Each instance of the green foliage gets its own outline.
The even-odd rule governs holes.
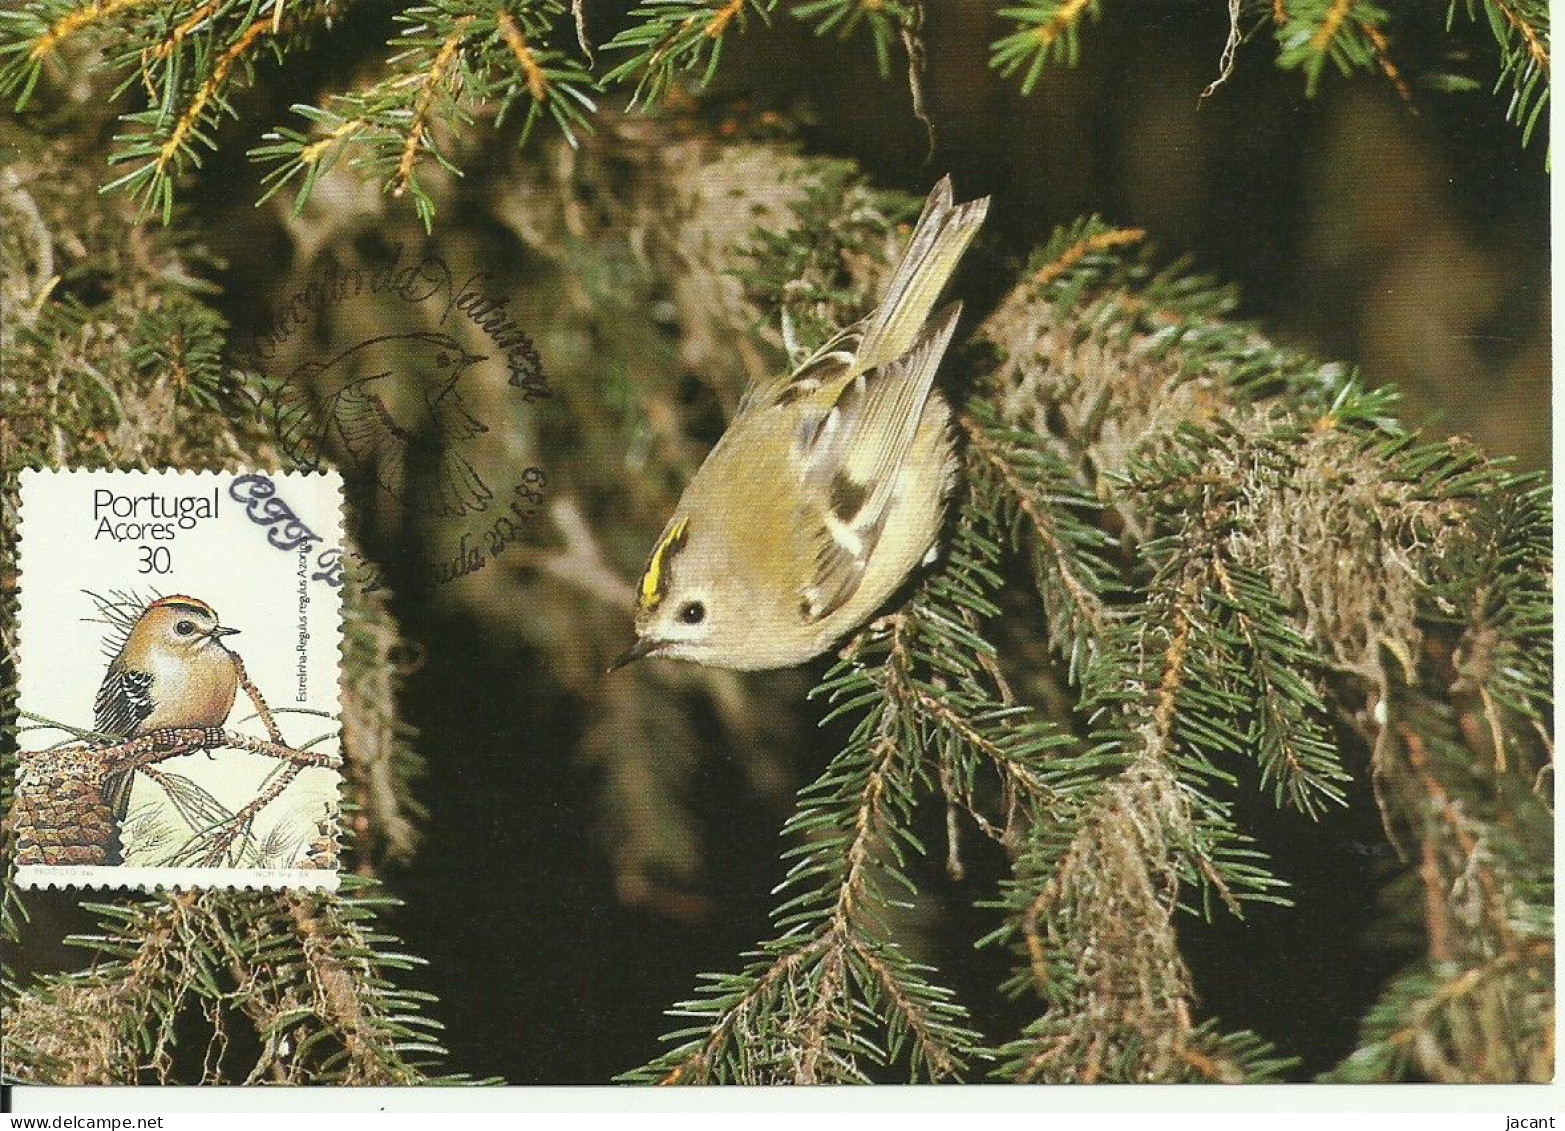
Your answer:
[[[207,305],[188,296],[182,295],[162,309],[143,312],[132,328],[128,359],[132,367],[145,378],[165,374],[172,375],[175,396],[193,407],[215,411],[227,407],[224,353],[226,342],[227,321]]]
[[[1367,0],[1289,0],[1274,7],[1275,34],[1279,49],[1278,65],[1304,71],[1308,92],[1313,96],[1328,62],[1344,75],[1380,69],[1405,98],[1412,96],[1390,56],[1392,14],[1385,8]],[[1550,68],[1548,4],[1542,0],[1450,0],[1445,24],[1449,30],[1461,10],[1473,21],[1483,20],[1490,28],[1500,52],[1500,68],[1493,90],[1511,89],[1506,117],[1522,129],[1522,144],[1526,147],[1547,106]],[[1434,75],[1427,78],[1432,86],[1454,92],[1472,89],[1476,84],[1464,75]]]
[[[323,106],[295,106],[316,133],[279,127],[251,155],[271,165],[266,196],[297,180],[300,201],[346,153],[348,166],[368,171],[391,195],[408,195],[427,223],[431,198],[418,173],[426,160],[456,173],[447,152],[454,127],[471,127],[482,111],[498,126],[514,113],[522,114],[522,140],[546,114],[569,139],[589,128],[596,82],[577,58],[548,44],[567,14],[563,0],[441,0],[397,13],[404,30],[390,43],[385,74],[364,88],[330,97]],[[127,112],[110,162],[130,168],[106,187],[129,191],[146,211],[170,221],[178,180],[214,148],[221,119],[238,116],[233,94],[254,82],[262,57],[281,63],[341,20],[345,0],[32,0],[24,8],[0,13],[0,89],[25,108],[42,76],[65,65],[62,56],[84,39],[103,50],[101,66],[120,78],[119,95],[140,97],[146,107]]]
[[[953,798],[972,799],[979,773],[995,774],[1027,801],[1047,805],[1079,785],[1081,770],[1070,758],[1050,758],[1068,739],[1047,723],[999,701],[986,670],[995,652],[968,624],[996,612],[983,592],[995,584],[1000,546],[964,523],[951,550],[950,565],[885,627],[862,635],[816,691],[832,706],[825,718],[858,717],[850,740],[824,773],[801,793],[798,810],[785,829],[792,861],[774,919],[778,937],[762,946],[740,976],[710,975],[699,998],[676,1007],[675,1014],[700,1019],[700,1026],[670,1034],[677,1047],[626,1079],[674,1082],[848,1082],[868,1080],[867,1069],[905,1061],[910,1081],[958,1078],[981,1049],[964,1011],[894,936],[890,916],[918,892],[909,864],[926,852],[910,828],[914,807],[942,784]]]
[[[1438,609],[1451,611],[1453,623],[1464,624],[1466,636],[1458,657],[1458,671],[1464,683],[1497,707],[1513,712],[1535,729],[1549,727],[1553,678],[1552,657],[1553,604],[1550,594],[1537,588],[1536,579],[1551,569],[1551,523],[1548,488],[1539,476],[1516,476],[1505,481],[1500,505],[1481,514],[1472,541],[1465,544],[1433,592]]]
[[[633,53],[605,74],[606,85],[636,80],[631,105],[654,103],[669,94],[679,73],[700,70],[703,85],[711,79],[720,60],[722,47],[732,24],[743,30],[749,14],[767,22],[778,0],[646,0],[631,12],[633,23],[605,46],[608,51],[625,51]]]
[[[759,310],[774,312],[781,323],[784,343],[794,361],[800,360],[837,330],[844,310],[861,298],[862,280],[853,277],[845,262],[855,256],[873,258],[884,253],[886,233],[896,222],[916,217],[916,202],[884,193],[845,209],[842,205],[859,178],[851,162],[821,162],[814,175],[803,184],[803,198],[791,208],[797,226],[784,230],[756,229],[751,243],[744,250],[744,264],[733,273],[744,284],[747,296]]]
[[[1456,442],[1424,442],[1395,423],[1390,392],[1366,390],[1354,374],[1274,346],[1229,317],[1233,292],[1132,250],[1142,236],[1087,219],[1059,231],[980,331],[978,394],[959,413],[967,476],[948,554],[906,606],[860,633],[817,690],[855,731],[787,824],[792,865],[771,939],[737,975],[708,975],[701,995],[676,1010],[696,1023],[669,1036],[674,1048],[627,1079],[696,1081],[861,1080],[890,1062],[916,1080],[993,1056],[996,1078],[1023,1081],[1254,1081],[1284,1078],[1298,1063],[1260,1038],[1199,1017],[1173,920],[1181,908],[1204,917],[1259,901],[1287,906],[1283,883],[1236,820],[1233,794],[1248,777],[1284,804],[1324,822],[1349,799],[1343,726],[1361,727],[1379,751],[1397,742],[1425,752],[1403,766],[1378,753],[1372,772],[1386,819],[1448,860],[1453,878],[1399,912],[1461,916],[1458,869],[1488,868],[1510,895],[1509,929],[1474,922],[1465,938],[1483,939],[1466,965],[1447,954],[1443,989],[1399,979],[1367,1024],[1351,1078],[1436,1069],[1396,1050],[1428,1028],[1457,1078],[1483,1078],[1495,1032],[1445,1020],[1451,1002],[1495,962],[1526,975],[1494,982],[1484,1008],[1524,1012],[1498,1074],[1539,1079],[1551,1002],[1536,970],[1549,930],[1545,808],[1534,792],[1547,676],[1548,523],[1538,486]],[[1018,961],[1005,992],[1038,999],[1040,1016],[997,1048],[983,1045],[928,971],[910,964],[876,982],[852,955],[906,953],[897,909],[918,904],[916,813],[940,800],[1006,849],[1012,874],[984,906],[997,921],[981,944],[1006,946]],[[1063,715],[1016,701],[992,636],[1001,592],[1016,586],[1021,563],[1077,703]],[[811,233],[807,260],[762,236],[746,284],[788,312],[790,272],[804,279],[823,326],[849,290],[819,284],[854,244],[853,227],[829,224],[818,192],[800,202],[797,230]],[[1479,723],[1485,693],[1509,712],[1486,715],[1510,763],[1491,775],[1452,728],[1450,694]],[[897,1001],[949,1004],[939,1037],[898,1043]],[[1470,690],[1418,676],[1419,658],[1444,640]],[[1384,659],[1400,661],[1421,690],[1392,700]]]
[[[1217,765],[1230,755],[1252,752],[1260,763],[1263,784],[1271,783],[1278,802],[1318,817],[1325,803],[1343,804],[1342,784],[1349,779],[1325,721],[1326,707],[1319,689],[1323,674],[1319,657],[1291,620],[1290,610],[1273,589],[1265,574],[1250,564],[1215,555],[1197,583],[1177,576],[1193,552],[1225,536],[1252,534],[1237,493],[1253,485],[1238,481],[1214,487],[1207,469],[1235,446],[1259,475],[1287,478],[1297,470],[1290,455],[1301,437],[1296,425],[1252,441],[1228,428],[1208,430],[1184,424],[1173,437],[1175,444],[1128,468],[1128,487],[1161,513],[1186,515],[1175,534],[1147,545],[1144,551],[1162,575],[1153,587],[1172,593],[1182,584],[1201,592],[1197,601],[1187,606],[1192,633],[1206,643],[1190,660],[1193,679],[1179,688],[1174,738],[1192,772],[1232,780]]]
[[[1391,737],[1379,754],[1386,784],[1386,811],[1395,828],[1418,838],[1422,860],[1389,910],[1385,933],[1404,927],[1425,946],[1426,953],[1395,976],[1363,1019],[1358,1047],[1322,1079],[1333,1082],[1376,1083],[1428,1080],[1445,1084],[1549,1079],[1553,1071],[1554,942],[1553,923],[1552,815],[1526,774],[1496,772],[1475,756],[1461,716],[1436,698],[1414,691],[1397,693]]]
[[[1366,0],[1292,0],[1286,6],[1286,19],[1276,25],[1275,32],[1279,49],[1279,67],[1304,71],[1309,94],[1316,94],[1321,75],[1329,62],[1347,77],[1357,70],[1372,69],[1378,57],[1376,39],[1389,17],[1383,8]]]
[[[1464,7],[1469,18],[1478,20],[1480,6],[1501,51],[1501,68],[1495,83],[1495,92],[1509,85],[1512,92],[1507,108],[1507,117],[1522,128],[1523,146],[1527,144],[1548,103],[1550,70],[1550,20],[1547,0],[1464,0],[1451,0],[1447,21],[1448,28],[1459,8]]]
[[[379,910],[396,904],[371,881],[347,875],[337,896],[246,893],[175,893],[133,902],[83,904],[102,919],[99,933],[70,939],[101,957],[85,972],[50,977],[8,999],[8,1073],[15,1080],[45,1082],[170,1082],[182,1019],[198,1011],[209,1020],[210,1036],[201,1054],[202,1082],[393,1084],[459,1082],[433,1070],[444,1051],[437,1041],[439,1023],[423,1014],[431,996],[394,986],[389,977],[418,965],[418,959],[395,951],[396,939],[375,929]],[[238,1046],[260,1051],[245,1055],[233,1047],[240,1025],[253,1029],[254,1040]],[[72,1046],[85,1026],[91,1030],[90,1044]]]
[[[379,71],[349,88],[291,108],[302,123],[268,130],[249,155],[265,167],[263,198],[290,186],[301,206],[326,174],[341,164],[366,174],[391,196],[408,198],[427,227],[432,217],[431,170],[460,176],[460,142],[482,121],[497,127],[519,113],[522,142],[546,118],[571,142],[592,128],[596,90],[628,85],[630,105],[650,108],[667,97],[684,75],[703,87],[713,78],[729,35],[744,30],[752,16],[768,25],[779,0],[643,0],[606,47],[613,59],[598,78],[586,45],[580,0],[568,7],[564,0],[438,0],[397,11],[399,30]],[[25,109],[44,75],[60,76],[91,45],[102,57],[86,56],[88,66],[117,76],[120,97],[132,100],[110,162],[125,169],[107,187],[131,192],[143,208],[169,222],[180,183],[216,145],[223,118],[238,116],[235,94],[256,81],[260,67],[284,65],[341,22],[348,0],[29,0],[0,12],[0,91]],[[1389,14],[1371,0],[1289,0],[1271,5],[1279,68],[1302,71],[1312,96],[1328,64],[1345,74],[1378,69],[1408,98],[1411,90],[1390,57]],[[1502,57],[1496,88],[1512,91],[1507,111],[1528,143],[1548,101],[1548,15],[1545,0],[1451,0],[1448,25],[1460,8],[1491,26]],[[1008,29],[992,43],[990,65],[1031,94],[1049,65],[1076,65],[1085,23],[1100,16],[1099,0],[1021,0],[997,13]],[[867,31],[882,78],[890,75],[893,46],[901,40],[915,115],[930,129],[921,83],[924,6],[911,0],[797,0],[786,11],[821,35],[845,39]],[[581,51],[556,45],[572,22]],[[1429,77],[1452,90],[1471,85],[1461,76]]]
[[[850,38],[861,26],[867,28],[875,53],[878,72],[883,79],[889,76],[891,51],[894,41],[905,33],[914,34],[921,19],[920,4],[886,0],[880,3],[866,3],[862,0],[806,0],[791,9],[793,15],[804,21],[812,23],[816,34],[820,36],[835,34],[842,40]]]
[[[1141,235],[1088,218],[1058,231],[945,375],[977,389],[955,412],[964,472],[942,553],[907,603],[862,632],[820,686],[824,715],[852,732],[787,824],[789,869],[769,939],[697,988],[669,1050],[628,1080],[730,1081],[999,1078],[1009,1080],[1263,1080],[1291,1071],[1286,1053],[1204,1017],[1178,942],[1177,915],[1283,902],[1284,872],[1258,857],[1232,799],[1249,783],[1324,823],[1367,777],[1391,835],[1410,861],[1397,926],[1430,952],[1387,990],[1341,1074],[1357,1079],[1547,1076],[1549,865],[1550,521],[1542,488],[1455,442],[1427,442],[1395,425],[1393,394],[1366,390],[1353,372],[1277,346],[1233,318],[1234,292],[1139,250]],[[329,899],[310,908],[341,980],[365,994],[374,1049],[354,1055],[332,1002],[312,998],[296,1023],[273,1007],[304,992],[293,967],[303,930],[289,901],[253,892],[196,908],[143,900],[103,913],[116,983],[87,971],[5,991],[18,1019],[107,1054],[88,1066],[31,1037],[28,1064],[52,1080],[80,1071],[118,1080],[163,1064],[165,1017],[205,1010],[214,1036],[238,1015],[277,1047],[248,1068],[336,1079],[412,1079],[436,1051],[419,1034],[409,1001],[376,995],[399,960],[391,942]],[[27,290],[7,308],[7,346],[41,380],[9,389],[2,427],[19,462],[211,463],[268,450],[258,422],[212,410],[233,396],[214,363],[223,328],[188,285],[178,250],[154,238],[143,263],[112,258],[129,225],[105,200],[115,236],[73,261],[51,258],[48,201],[11,205],[6,240],[33,240],[11,273]],[[741,246],[743,302],[719,316],[715,284],[679,312],[734,334],[760,305],[777,312],[785,345],[802,350],[859,312],[905,199],[865,191],[842,165],[812,164],[790,226],[678,248],[691,277]],[[944,807],[953,829],[991,837],[1009,862],[1009,877],[978,896],[988,943],[1015,956],[1005,990],[1033,1002],[1038,1015],[1018,1031],[983,1035],[922,954],[908,912],[922,910],[926,817]],[[410,852],[406,779],[415,767],[394,720],[393,631],[380,609],[361,609],[345,692],[372,700],[361,735],[392,733],[392,747],[365,755],[345,730],[350,776],[364,801],[402,790],[391,816],[374,809],[368,857]],[[1020,658],[1000,647],[1004,606],[1041,610],[1048,646]],[[618,421],[651,419],[655,379],[626,368],[609,414]],[[192,971],[188,982],[162,968],[125,1015],[104,1006],[144,956]],[[261,995],[209,957],[254,925],[265,938],[238,952]],[[683,744],[674,722],[659,733],[607,728],[605,741]],[[624,276],[598,263],[590,297],[625,302]],[[118,281],[105,301],[76,285],[96,257]],[[178,926],[133,955],[120,923]],[[451,82],[428,96],[460,115],[469,87]],[[555,252],[580,277],[574,230]],[[72,181],[64,215],[93,197]],[[410,49],[434,66],[433,31]]]
[[[497,3],[493,0],[442,0],[397,14],[404,30],[388,45],[398,50],[387,59],[388,73],[365,89],[334,96],[321,108],[299,103],[292,108],[310,124],[311,130],[281,129],[268,133],[251,156],[274,167],[264,177],[268,185],[263,199],[295,181],[296,204],[302,207],[320,179],[346,157],[346,165],[372,179],[393,196],[408,195],[426,226],[433,222],[433,201],[418,172],[427,159],[457,177],[461,173],[446,151],[463,129],[470,128],[481,110],[492,112],[496,128],[518,107],[523,107],[522,144],[546,113],[574,146],[578,131],[591,131],[589,116],[597,108],[588,93],[598,85],[581,63],[561,50],[543,45],[566,11],[560,0]]]
[[[1050,646],[1066,660],[1069,683],[1100,685],[1103,681],[1090,673],[1097,665],[1116,661],[1105,648],[1114,624],[1122,616],[1114,601],[1120,585],[1117,568],[1111,559],[1118,541],[1096,524],[1103,504],[1058,453],[1037,433],[1004,425],[992,403],[977,397],[968,404],[969,486],[975,505],[1004,531],[1012,549],[1025,549],[1031,560],[1034,584],[1045,614]]]
[[[145,108],[126,113],[109,164],[130,168],[104,187],[129,191],[148,212],[170,221],[178,177],[201,164],[201,153],[216,148],[215,134],[223,117],[238,117],[232,99],[235,88],[253,84],[258,59],[267,54],[275,61],[308,42],[310,34],[343,12],[342,0],[279,0],[263,8],[263,0],[171,0],[150,4],[135,0],[41,0],[0,18],[0,91],[16,94],[18,108],[25,107],[46,66],[60,66],[60,49],[77,35],[88,34],[104,53],[103,64],[120,78],[119,95],[134,89],[144,96]]]
[[[997,40],[993,46],[991,65],[1007,78],[1025,70],[1020,84],[1023,95],[1032,93],[1046,66],[1050,64],[1074,66],[1079,61],[1081,24],[1088,15],[1096,18],[1100,13],[1098,0],[1032,0],[1024,4],[1000,10],[1000,17],[1016,22],[1017,30]]]
[[[1105,497],[1153,575],[1127,641],[1140,656],[1132,678],[1110,682],[1133,721],[1122,739],[1141,759],[1164,748],[1195,814],[1192,837],[1164,833],[1187,884],[1193,866],[1219,895],[1240,894],[1200,838],[1236,834],[1210,794],[1237,756],[1256,756],[1278,799],[1325,819],[1346,778],[1335,730],[1352,718],[1374,745],[1374,790],[1388,821],[1441,862],[1425,893],[1398,903],[1399,921],[1424,909],[1448,983],[1432,1009],[1400,1014],[1394,1040],[1370,1021],[1355,1080],[1389,1068],[1384,1052],[1411,1044],[1398,1069],[1442,1079],[1544,1079],[1548,989],[1536,976],[1489,980],[1488,963],[1532,971],[1549,931],[1548,809],[1538,796],[1549,745],[1533,696],[1550,681],[1543,629],[1549,603],[1548,517],[1535,479],[1511,473],[1458,442],[1423,442],[1390,418],[1394,393],[1366,390],[1350,374],[1271,347],[1246,328],[1223,320],[1227,296],[1205,284],[1106,253],[1132,238],[1089,221],[1061,234],[1031,270],[1041,293],[1013,296],[991,319],[984,334],[1003,354],[993,391],[1004,413],[1028,422],[1050,420],[1054,451],[1076,454],[1078,476],[1095,469]],[[1109,1032],[1101,1015],[1085,1030],[1066,1020],[1095,1010],[1070,961],[1083,905],[1061,878],[1075,859],[1102,859],[1112,814],[1131,810],[1158,779],[1147,770],[1110,788],[1114,804],[1084,813],[1074,834],[1042,834],[1028,866],[1045,879],[1029,898],[1025,868],[1007,903],[1043,968],[1033,979],[1070,1002],[1065,1017],[1045,1017],[1012,1052],[1011,1069],[1027,1078],[1057,1079],[1105,1056],[1085,1034]],[[1458,876],[1488,869],[1496,903],[1477,921]],[[1382,660],[1395,657],[1421,688],[1400,707]],[[1480,981],[1491,987],[1445,1027],[1446,996]],[[1508,592],[1506,628],[1491,628],[1501,576],[1527,592]],[[1503,665],[1511,714],[1483,691]],[[1419,670],[1427,654],[1445,654],[1460,678]],[[1065,958],[1048,945],[1050,914],[1057,914]],[[1118,1054],[1130,1055],[1146,1035],[1131,1024]],[[1493,662],[1497,637],[1513,640],[1510,665]],[[1093,888],[1083,866],[1076,886],[1107,901],[1122,897]],[[1520,1020],[1506,1027],[1477,1022],[1513,1011]],[[1143,839],[1165,806],[1134,822]],[[1137,919],[1137,908],[1119,906],[1115,920]],[[1149,432],[1153,420],[1185,417]],[[1141,436],[1126,457],[1125,434]]]

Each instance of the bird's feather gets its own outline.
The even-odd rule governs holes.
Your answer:
[[[910,350],[923,334],[924,326],[940,294],[986,216],[989,200],[984,198],[954,207],[950,176],[943,177],[929,195],[908,246],[899,261],[879,307],[867,321],[855,365],[862,372],[892,362]]]
[[[951,181],[947,175],[931,191],[904,252],[893,271],[884,296],[873,313],[838,332],[784,378],[749,389],[738,406],[740,415],[751,409],[806,400],[823,416],[839,399],[847,385],[869,371],[898,359],[917,343],[935,303],[988,212],[988,197],[954,207]]]
[[[471,463],[453,448],[445,447],[439,452],[437,465],[431,474],[423,478],[414,494],[411,504],[415,512],[450,517],[456,517],[485,511],[493,498],[493,493]]]
[[[120,659],[115,659],[109,666],[95,698],[95,719],[94,728],[97,732],[119,738],[133,737],[154,710],[151,693],[152,673],[128,669]]]
[[[448,444],[459,443],[472,437],[489,431],[487,426],[474,417],[459,394],[449,388],[428,402],[428,406],[435,432],[442,441]]]
[[[796,437],[797,471],[806,484],[800,498],[813,500],[797,518],[800,535],[816,543],[814,571],[801,596],[805,618],[817,621],[844,605],[858,587],[890,515],[900,473],[915,439],[933,384],[934,377],[956,327],[962,306],[954,302],[937,315],[906,354],[851,381],[830,410]]]

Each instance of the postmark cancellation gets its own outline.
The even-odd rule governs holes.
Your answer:
[[[19,886],[335,888],[339,829],[342,536],[341,483],[335,473],[66,471],[30,470],[21,473],[18,627],[18,770],[12,814]]]

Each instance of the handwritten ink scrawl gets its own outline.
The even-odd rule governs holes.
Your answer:
[[[340,594],[343,581],[341,485],[335,473],[202,473],[27,470],[21,476],[19,639],[20,768],[15,796],[17,879],[20,886],[336,887],[340,781]]]

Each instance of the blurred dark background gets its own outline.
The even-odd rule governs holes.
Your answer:
[[[1326,74],[1312,100],[1300,74],[1279,72],[1268,28],[1242,45],[1234,74],[1204,101],[1228,30],[1226,6],[1212,0],[1107,5],[1103,20],[1085,26],[1079,67],[1050,69],[1028,98],[986,66],[998,29],[991,3],[927,4],[927,106],[936,134],[932,156],[899,68],[882,80],[867,40],[820,40],[786,16],[731,37],[705,103],[741,117],[772,111],[794,126],[803,152],[854,158],[875,183],[921,195],[940,173],[953,172],[960,196],[994,195],[990,222],[962,277],[972,303],[994,302],[1052,228],[1088,212],[1146,230],[1162,250],[1241,288],[1241,313],[1273,337],[1362,366],[1371,381],[1403,388],[1406,419],[1543,468],[1549,453],[1548,193],[1542,134],[1525,150],[1489,87],[1499,62],[1488,29],[1459,19],[1447,34],[1444,5],[1400,4],[1392,55],[1411,88],[1411,103],[1381,76]],[[388,924],[428,966],[413,977],[438,997],[453,1069],[519,1083],[602,1083],[653,1056],[661,1033],[679,1026],[662,1011],[690,993],[700,972],[734,970],[742,952],[771,933],[767,917],[781,873],[778,834],[796,789],[825,766],[843,734],[814,728],[802,678],[770,677],[743,684],[749,703],[786,707],[794,721],[766,771],[722,751],[723,722],[682,699],[691,729],[714,749],[691,757],[671,785],[701,859],[654,897],[624,882],[622,827],[603,807],[607,762],[575,755],[600,717],[587,682],[562,678],[546,640],[515,626],[561,615],[548,591],[500,586],[465,599],[400,598],[393,608],[424,657],[403,698],[429,770],[414,790],[429,812],[418,855],[381,873],[404,903]],[[1366,786],[1348,809],[1319,823],[1276,809],[1252,779],[1233,792],[1239,820],[1273,857],[1298,906],[1182,924],[1204,1014],[1259,1033],[1304,1059],[1297,1079],[1325,1070],[1351,1049],[1357,1022],[1388,975],[1412,954],[1407,941],[1371,936],[1380,885],[1396,868]],[[379,56],[394,27],[388,5],[365,4],[313,50],[311,66],[267,75],[242,100],[242,121],[194,186],[192,220],[224,263],[221,302],[240,339],[263,321],[302,245],[281,208],[251,209],[257,172],[242,156],[259,131]],[[969,907],[991,894],[1005,863],[976,833],[965,838],[966,880],[942,874],[943,813],[929,813],[919,936],[984,1033],[1000,1039],[1027,1021],[1033,1007],[996,994],[1012,958],[972,944],[993,925]],[[439,215],[436,236],[486,238],[466,185],[468,205]],[[587,4],[592,41],[607,42],[630,4]],[[648,535],[631,532],[611,564],[630,582]],[[506,195],[504,160],[471,171],[491,201]],[[1477,78],[1479,92],[1445,93],[1436,75]],[[538,332],[545,370],[569,367]],[[1363,771],[1367,754],[1349,747],[1348,766]]]
[[[1410,14],[1395,55],[1414,88],[1411,106],[1380,77],[1328,75],[1312,101],[1299,75],[1279,73],[1264,33],[1242,47],[1234,76],[1203,102],[1227,28],[1220,3],[1116,5],[1084,32],[1080,67],[1051,70],[1027,99],[984,65],[996,25],[985,4],[930,6],[928,104],[937,135],[932,159],[900,75],[879,79],[867,43],[821,42],[785,18],[731,42],[711,97],[801,116],[805,150],[854,157],[878,183],[921,194],[938,173],[951,170],[962,195],[994,194],[992,219],[967,281],[997,298],[1031,247],[1079,213],[1146,228],[1160,247],[1241,288],[1242,312],[1274,336],[1363,366],[1372,380],[1402,387],[1408,421],[1466,435],[1531,467],[1547,464],[1549,391],[1547,185],[1540,143],[1524,151],[1497,98],[1437,93],[1417,80],[1422,70],[1486,74],[1493,55],[1486,28],[1445,30],[1427,10]],[[552,753],[571,746],[571,705],[516,694],[514,656],[473,617],[443,618],[426,606],[402,611],[430,658],[408,689],[409,719],[442,742],[423,792],[432,809],[427,841],[415,864],[390,881],[410,902],[397,926],[431,963],[427,984],[441,995],[456,1065],[520,1082],[599,1082],[655,1053],[657,1034],[678,1026],[659,1012],[690,992],[698,971],[735,969],[739,953],[767,935],[771,890],[782,877],[777,832],[788,809],[755,801],[723,758],[705,760],[686,786],[707,846],[703,913],[688,921],[620,902],[596,823],[593,774]],[[1369,935],[1379,884],[1395,865],[1367,789],[1321,825],[1273,807],[1252,781],[1235,793],[1241,825],[1256,832],[1292,886],[1296,909],[1259,908],[1242,925],[1218,912],[1214,927],[1185,916],[1187,949],[1205,1010],[1231,1027],[1250,1027],[1304,1058],[1299,1078],[1324,1070],[1350,1050],[1359,1017],[1412,949]],[[973,949],[971,923],[960,918],[931,933],[937,964],[989,1034],[1015,1031],[1031,1007],[996,999],[1010,957]],[[968,879],[953,884],[932,864],[921,878],[937,902],[968,903],[987,894],[1004,865],[971,835]],[[827,733],[798,755],[793,781],[806,782],[836,749]],[[924,830],[937,858],[944,833]],[[597,38],[611,30],[594,6]]]
[[[1427,10],[1410,11],[1395,56],[1414,88],[1412,105],[1378,76],[1326,76],[1312,101],[1300,75],[1278,72],[1266,32],[1243,45],[1233,77],[1202,102],[1228,28],[1223,4],[1114,5],[1084,32],[1080,67],[1051,69],[1029,98],[985,66],[997,28],[989,4],[930,6],[926,89],[937,140],[932,158],[900,73],[880,79],[867,41],[821,41],[785,17],[731,40],[708,99],[747,112],[770,108],[796,122],[805,151],[853,157],[877,183],[918,194],[949,169],[963,195],[994,194],[992,218],[966,277],[971,290],[996,299],[1052,227],[1085,212],[1146,229],[1161,248],[1242,289],[1242,312],[1272,335],[1363,366],[1372,380],[1401,386],[1409,421],[1471,435],[1488,448],[1541,467],[1548,453],[1547,184],[1540,144],[1524,151],[1497,98],[1436,93],[1418,75],[1456,70],[1486,77],[1494,57],[1487,30],[1458,24],[1450,36]],[[621,900],[597,802],[598,773],[565,755],[581,736],[580,703],[517,686],[540,663],[474,611],[409,600],[397,609],[428,658],[407,688],[406,715],[423,732],[431,769],[419,792],[431,810],[423,847],[412,865],[387,877],[407,904],[393,925],[430,964],[424,980],[440,997],[454,1066],[518,1083],[597,1083],[650,1057],[673,1022],[661,1012],[691,992],[698,971],[735,969],[740,953],[768,934],[786,801],[758,799],[729,759],[703,758],[683,785],[706,849],[694,913]],[[1296,909],[1257,908],[1242,925],[1218,912],[1215,926],[1184,917],[1187,948],[1205,1011],[1232,1027],[1250,1027],[1304,1058],[1301,1077],[1326,1069],[1351,1048],[1357,1020],[1409,951],[1369,936],[1378,885],[1395,863],[1365,789],[1348,812],[1315,825],[1250,788],[1234,791],[1242,822],[1281,863]],[[1010,956],[974,949],[971,920],[951,915],[928,933],[935,961],[990,1035],[1014,1031],[1032,1007],[996,997]],[[968,879],[954,884],[932,863],[921,878],[936,903],[965,904],[987,895],[1004,865],[976,835],[967,838]],[[837,747],[824,732],[789,766],[794,786],[809,780]],[[593,38],[606,41],[616,21],[591,4]],[[937,858],[942,831],[924,830]]]

